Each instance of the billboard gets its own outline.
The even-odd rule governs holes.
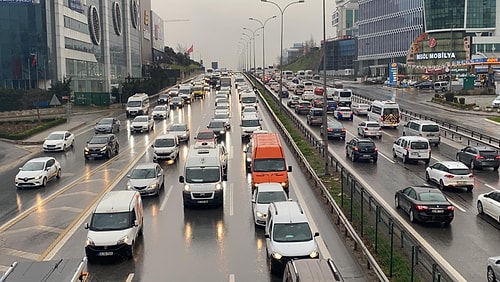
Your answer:
[[[164,30],[163,19],[162,19],[156,14],[152,11],[151,10],[152,20],[151,31],[152,35],[153,49],[160,51],[163,51],[165,46],[164,41]]]

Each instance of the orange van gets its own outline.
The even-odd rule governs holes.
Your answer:
[[[281,144],[279,137],[277,133],[260,133],[254,135],[252,139],[252,154],[251,161],[252,189],[254,189],[257,184],[273,182],[276,183],[280,183],[286,192],[288,193],[289,184],[288,177],[288,172],[292,172],[292,167],[286,165],[284,150]]]

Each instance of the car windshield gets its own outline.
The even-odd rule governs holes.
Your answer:
[[[461,169],[460,168],[456,169],[451,169],[450,168],[449,173],[456,175],[466,175],[470,174],[470,170],[465,168]]]
[[[218,114],[214,115],[214,119],[227,119],[229,118],[228,114],[222,113],[220,114]]]
[[[201,132],[197,134],[197,139],[213,139],[214,137],[214,133],[212,132]]]
[[[169,138],[167,139],[156,139],[155,142],[154,146],[157,147],[171,147],[175,146],[175,140],[173,138]]]
[[[243,120],[242,121],[242,126],[245,127],[253,127],[260,126],[260,121],[257,119],[252,119],[246,120],[247,119]]]
[[[229,109],[229,105],[225,104],[220,104],[216,106],[215,110],[227,110]]]
[[[27,162],[22,168],[23,171],[39,171],[44,169],[45,163],[46,162]]]
[[[415,141],[417,142],[412,142],[411,145],[411,149],[428,149],[428,144],[429,143],[425,142]]]
[[[140,107],[141,105],[141,101],[129,101],[127,104],[128,107]]]
[[[187,167],[186,170],[186,182],[189,183],[211,183],[218,182],[220,179],[220,171],[219,167]]]
[[[224,126],[224,122],[217,121],[213,121],[212,123],[211,121],[208,127],[209,128],[223,128]]]
[[[102,119],[97,123],[101,125],[106,124],[111,124],[113,123],[113,119],[111,118],[104,118]]]
[[[148,117],[143,116],[139,116],[139,117],[134,118],[133,122],[146,122],[148,121]]]
[[[245,107],[243,110],[244,113],[252,112],[256,112],[258,111],[254,108],[256,107]]]
[[[383,112],[383,115],[388,115],[399,116],[399,109],[397,108],[385,108]]]
[[[298,242],[309,241],[313,239],[312,234],[308,222],[302,222],[300,223],[275,223],[273,230],[273,240],[277,242]]]
[[[47,138],[47,140],[63,140],[64,138],[64,133],[54,133],[50,134]]]
[[[253,167],[253,171],[258,172],[267,172],[278,171],[282,171],[286,170],[285,165],[285,160],[283,159],[257,159],[259,160],[254,160]]]
[[[339,96],[342,97],[351,97],[351,92],[347,91],[341,91],[340,93],[339,91]]]
[[[426,192],[424,193],[420,193],[418,196],[419,200],[425,202],[447,202],[446,198],[442,194],[433,192]]]
[[[375,148],[375,144],[371,142],[359,142],[358,145],[359,148],[364,149],[371,149]]]
[[[145,168],[143,169],[134,169],[130,175],[130,179],[149,179],[154,178],[156,177],[155,170],[154,168]]]
[[[241,98],[242,103],[254,103],[256,102],[256,98],[255,96],[251,96],[249,97],[242,97],[242,100]]]
[[[285,201],[287,200],[286,195],[283,191],[267,191],[265,192],[259,192],[257,196],[256,202],[259,204],[268,204],[272,202]]]
[[[93,137],[89,142],[89,144],[106,144],[108,139],[107,137]]]
[[[425,132],[439,132],[439,126],[437,125],[423,125],[422,127],[422,131]]]
[[[152,110],[155,111],[165,111],[166,109],[166,107],[164,106],[157,106]]]
[[[169,130],[170,131],[186,131],[186,129],[187,129],[185,125],[172,125]]]
[[[117,213],[93,213],[90,226],[90,230],[95,231],[123,230],[131,227],[130,216],[130,212],[121,212]]]

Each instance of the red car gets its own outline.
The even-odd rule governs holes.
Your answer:
[[[216,135],[213,130],[200,130],[195,137],[196,143],[205,143],[216,144],[216,139],[217,139]]]
[[[315,87],[314,90],[314,94],[319,95],[323,95],[324,93],[324,89],[321,87]]]

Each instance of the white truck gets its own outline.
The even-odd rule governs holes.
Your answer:
[[[50,281],[73,282],[84,282],[89,280],[89,274],[87,271],[87,258],[85,257],[82,259],[64,259],[45,261],[21,262],[14,262],[7,270],[4,275],[0,277],[0,282],[15,282],[38,281]]]
[[[135,93],[135,94],[129,97],[127,101],[126,110],[126,114],[127,118],[132,117],[134,117],[138,115],[147,115],[149,112],[149,96],[145,93]]]

